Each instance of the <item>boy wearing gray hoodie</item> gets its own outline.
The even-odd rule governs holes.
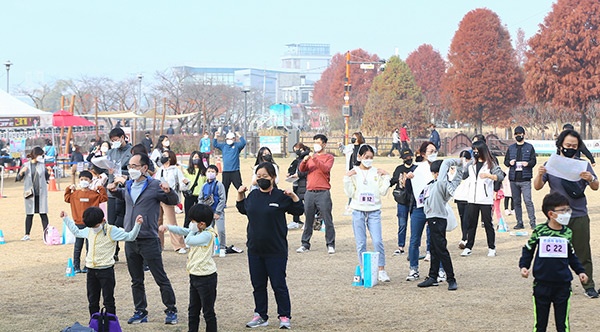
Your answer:
[[[424,211],[430,231],[430,235],[431,257],[429,275],[425,280],[416,286],[423,287],[438,286],[437,275],[441,264],[446,273],[448,285],[448,290],[457,290],[457,285],[450,255],[447,249],[446,233],[448,212],[446,208],[448,202],[452,197],[456,189],[462,180],[463,168],[463,163],[461,159],[448,159],[434,161],[430,166],[434,179],[426,188],[423,193],[425,198],[424,205]],[[449,179],[448,172],[452,166],[456,166],[456,171],[452,179]]]

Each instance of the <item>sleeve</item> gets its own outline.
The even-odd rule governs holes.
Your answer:
[[[225,146],[225,143],[219,143],[217,139],[215,139],[217,138],[213,139],[213,147],[216,149],[222,150],[224,144]]]
[[[449,200],[454,194],[456,189],[460,184],[462,180],[463,176],[464,168],[459,166],[463,163],[460,159],[454,159],[454,161],[453,166],[457,166],[456,169],[456,173],[453,178],[452,180],[447,182],[447,188],[446,192],[449,195],[445,198]]]
[[[63,218],[64,222],[73,235],[78,238],[87,238],[89,232],[89,228],[80,229],[75,225],[74,220],[67,216]]]
[[[568,244],[568,255],[569,265],[577,274],[586,273],[585,269],[576,255],[572,246],[570,242]]]
[[[219,202],[216,207],[214,212],[220,215],[222,215],[223,214],[226,203],[226,198],[224,185],[220,182],[218,182],[217,185],[217,193],[219,197]]]
[[[107,189],[102,186],[99,186],[97,189],[97,191],[100,197],[99,196],[99,201],[100,203],[107,202],[108,200],[108,198],[106,190]]]
[[[160,191],[156,194],[158,195],[158,200],[168,205],[175,205],[179,203],[179,197],[176,191],[172,188],[171,189],[168,193],[164,192],[159,186],[158,191]]]
[[[239,144],[240,143],[238,146],[238,150],[240,151],[245,147],[247,142],[246,141],[244,137],[243,136],[241,137],[240,138]]]
[[[387,195],[387,193],[390,187],[390,182],[391,176],[389,175],[384,175],[379,177],[379,193],[382,197],[383,196]]]
[[[184,228],[179,226],[169,225],[167,225],[168,229],[169,232],[175,234],[183,236],[187,236],[190,232],[188,228]]]
[[[304,205],[302,200],[297,201],[299,202],[294,202],[290,197],[284,196],[286,199],[290,199],[291,203],[288,208],[287,211],[290,215],[300,216],[305,213],[304,212]]]
[[[64,196],[64,200],[66,203],[70,203],[70,199],[72,194],[72,191],[70,186],[67,186],[65,190]]]
[[[497,165],[496,165],[492,168],[491,172],[492,174],[497,176],[499,178],[495,181],[502,182],[505,176],[505,175],[501,168]]]
[[[298,170],[302,172],[308,173],[309,169],[308,164],[308,162],[304,160],[302,160],[299,165]]]
[[[326,173],[330,172],[333,166],[334,160],[333,156],[329,154],[327,154],[327,156],[326,160],[322,162],[318,159],[313,157],[313,161],[318,168],[323,172]]]
[[[344,190],[345,194],[350,198],[353,198],[356,190],[356,186],[354,182],[353,177],[348,176],[344,176],[343,180]]]
[[[241,214],[246,215],[247,213],[245,206],[245,203],[247,198],[244,198],[244,199],[240,201],[236,201],[236,207]]]
[[[393,173],[393,174],[390,180],[390,187],[397,185],[399,183],[400,173],[400,167],[402,166],[397,166]]]
[[[213,236],[211,232],[207,231],[204,231],[195,233],[188,232],[189,234],[185,237],[184,241],[186,245],[191,246],[207,246],[211,243]]]
[[[115,241],[134,241],[137,237],[141,228],[141,224],[139,224],[135,222],[134,226],[130,232],[126,232],[123,228],[121,228],[114,226],[111,230],[110,235],[112,240]]]
[[[510,145],[507,149],[507,150],[504,157],[504,162],[503,162],[505,166],[510,168],[511,167],[510,162]]]
[[[179,167],[175,170],[177,170],[177,173],[176,173],[180,191],[183,191],[188,189],[188,187],[184,182],[183,180],[187,178],[185,176]]]
[[[585,144],[580,147],[580,151],[587,157],[592,164],[595,164],[595,159],[594,157],[589,150]]]
[[[117,190],[115,191],[111,191],[111,194],[115,197],[123,200],[124,198],[124,193],[125,188],[117,188]]]
[[[519,269],[524,267],[529,269],[534,256],[537,245],[539,235],[535,229],[532,233],[531,237],[525,245],[522,250],[522,255],[519,261]]]
[[[532,144],[531,149],[531,154],[530,158],[528,162],[528,166],[526,167],[534,168],[537,163],[537,158],[536,154],[535,149]]]

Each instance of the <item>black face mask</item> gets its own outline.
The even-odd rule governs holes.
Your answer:
[[[168,162],[169,161],[169,157],[161,157],[160,161],[162,165],[163,164],[164,164]]]
[[[351,142],[352,144],[356,143],[356,138],[351,138]]]
[[[263,155],[262,159],[266,162],[272,162],[272,160],[273,160],[271,155],[269,154],[267,155]]]
[[[297,156],[300,156],[302,154],[302,150],[296,150],[295,152]]]
[[[471,154],[473,154],[473,158],[476,159],[480,158],[479,157],[479,152],[475,152],[475,151]]]
[[[524,136],[520,135],[519,136],[515,136],[516,141],[518,142],[522,142],[524,140]]]
[[[257,184],[261,189],[266,190],[270,188],[271,186],[271,181],[267,179],[261,178],[262,179],[257,179]]]
[[[200,159],[193,159],[192,162],[193,165],[196,166],[200,165],[201,161]]]
[[[568,148],[563,148],[565,147],[561,148],[562,155],[568,158],[572,158],[576,154],[578,150],[576,149]]]
[[[413,161],[412,157],[411,159],[408,159],[404,160],[405,165],[409,166],[412,165]]]

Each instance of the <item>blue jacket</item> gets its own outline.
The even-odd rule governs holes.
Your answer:
[[[215,137],[213,144],[214,148],[218,149],[222,151],[223,165],[223,172],[240,171],[240,166],[239,155],[241,151],[246,145],[246,140],[241,136],[239,142],[234,142],[234,144],[230,146],[224,142],[220,143],[218,141]]]
[[[512,160],[529,162],[527,166],[522,168],[522,180],[527,181],[531,180],[533,176],[533,169],[537,162],[535,150],[532,144],[526,142],[522,145],[521,152],[521,158],[517,160],[517,143],[510,145],[505,156],[504,163],[505,166],[509,167],[509,181],[516,181],[515,175],[516,171],[516,164],[511,166],[510,161]]]
[[[430,135],[429,141],[433,143],[438,151],[441,145],[441,141],[439,133],[438,134],[437,130],[433,129]]]
[[[147,178],[141,193],[134,204],[130,193],[133,180],[127,181],[125,188],[120,188],[112,194],[116,197],[124,200],[126,205],[126,210],[124,220],[124,229],[128,232],[132,230],[135,224],[135,220],[138,215],[142,215],[143,221],[138,238],[158,238],[158,220],[160,209],[160,202],[170,205],[174,205],[179,202],[179,198],[176,192],[172,189],[169,193],[165,193],[160,187],[160,181],[152,178]]]

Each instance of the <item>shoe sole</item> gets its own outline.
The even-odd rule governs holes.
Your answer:
[[[148,321],[147,319],[143,319],[143,320],[129,321],[128,320],[128,324],[136,324],[147,323]]]
[[[417,286],[421,288],[425,288],[435,286],[439,286],[439,285],[437,282],[429,285],[424,285],[418,284]]]
[[[268,326],[268,322],[265,322],[265,323],[254,325],[250,326],[252,325],[246,324],[247,329],[248,328],[250,328],[263,327]]]

